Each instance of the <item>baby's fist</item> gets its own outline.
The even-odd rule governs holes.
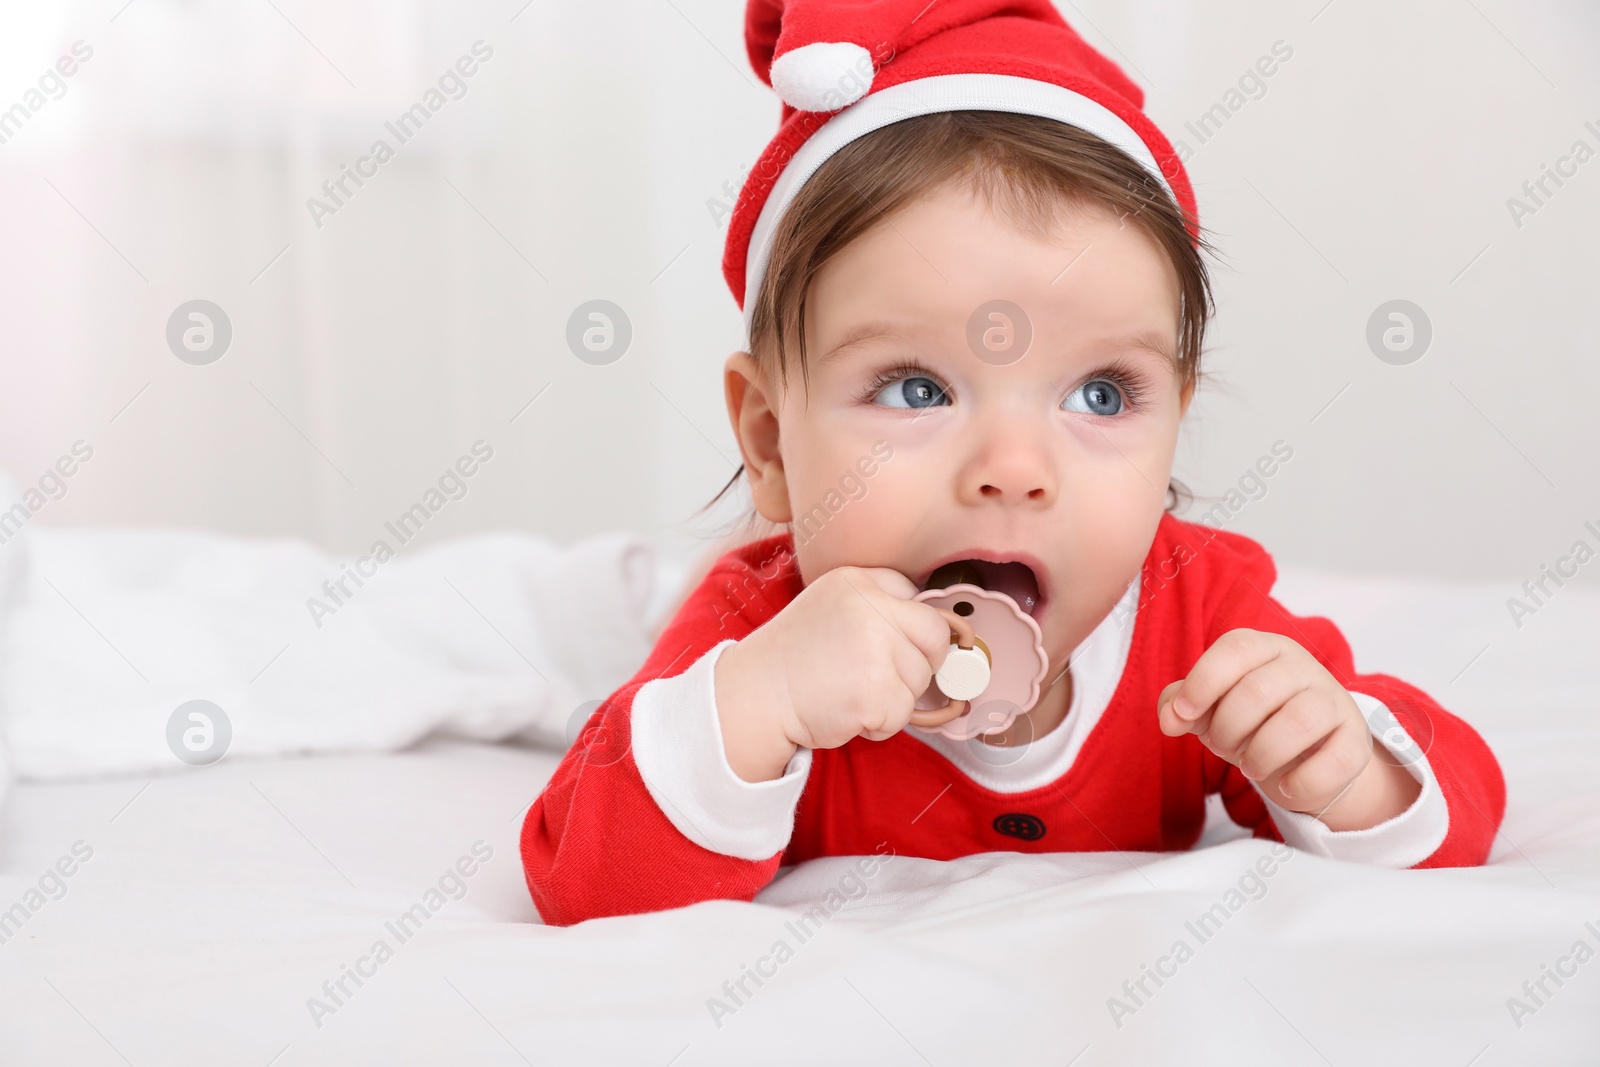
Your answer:
[[[1269,798],[1284,808],[1314,815],[1335,830],[1371,827],[1405,810],[1418,793],[1416,779],[1395,764],[1373,759],[1373,739],[1355,699],[1305,648],[1285,635],[1242,628],[1226,632],[1201,655],[1188,675],[1165,686],[1157,700],[1161,731],[1171,737],[1193,732],[1210,751],[1235,766]]]

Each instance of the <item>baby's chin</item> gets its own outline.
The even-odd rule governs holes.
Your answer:
[[[1047,625],[1042,627],[1042,643],[1050,664],[1043,684],[1050,684],[1068,667],[1071,655],[1082,642],[1081,638],[1075,642],[1066,636],[1053,632],[1053,628]]]

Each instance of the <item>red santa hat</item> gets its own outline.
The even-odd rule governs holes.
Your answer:
[[[745,29],[747,51],[755,72],[776,91],[783,103],[779,130],[749,173],[731,217],[723,263],[724,276],[744,315],[747,340],[751,314],[777,223],[802,185],[831,155],[856,138],[899,120],[942,111],[993,110],[1051,117],[1094,134],[1127,152],[1154,174],[1187,214],[1192,238],[1199,239],[1197,216],[1191,185],[1173,147],[1142,111],[1143,92],[1115,65],[1087,44],[1065,21],[1048,0],[748,0]]]

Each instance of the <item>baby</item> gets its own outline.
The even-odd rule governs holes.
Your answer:
[[[1504,809],[1504,779],[1481,737],[1419,689],[1387,674],[1357,674],[1347,642],[1329,619],[1291,614],[1271,596],[1275,565],[1254,540],[1172,515],[1181,494],[1169,483],[1180,422],[1194,394],[1211,296],[1191,190],[1177,154],[1141,111],[1141,91],[1071,30],[1047,1],[750,2],[746,41],[754,67],[785,99],[781,130],[747,179],[730,226],[724,272],[746,315],[747,347],[725,363],[725,399],[757,512],[780,531],[730,548],[695,582],[637,675],[601,705],[526,816],[521,849],[529,888],[547,924],[663,909],[715,898],[749,900],[785,865],[824,855],[903,854],[944,860],[982,851],[1182,850],[1200,839],[1211,793],[1253,835],[1330,857],[1394,867],[1482,864]],[[1037,625],[1048,664],[1036,703],[1001,730],[960,742],[932,729],[968,707],[931,712],[916,707],[953,645],[948,617],[915,595],[946,583],[952,567],[988,589],[1005,592]],[[1257,464],[1268,476],[1293,450],[1277,441]]]

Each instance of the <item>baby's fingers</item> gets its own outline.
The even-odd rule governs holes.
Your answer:
[[[1343,710],[1325,689],[1310,688],[1294,693],[1274,712],[1269,714],[1249,738],[1239,753],[1236,764],[1248,779],[1260,781],[1285,768],[1331,735],[1344,719]]]
[[[974,642],[974,631],[971,623],[948,608],[933,608],[934,612],[942,619],[947,627],[943,643],[936,645],[933,651],[937,655],[929,656],[929,666],[937,670],[949,653],[951,635],[955,636],[962,647],[971,648]],[[909,719],[912,725],[932,727],[951,721],[967,711],[970,706],[970,701],[950,698],[943,707],[924,710],[914,710]]]
[[[1198,732],[1203,738],[1210,726],[1210,715],[1220,700],[1245,676],[1277,658],[1288,640],[1277,634],[1237,627],[1223,634],[1199,657],[1166,706],[1174,713],[1172,720],[1188,724],[1185,730],[1167,732],[1173,736],[1188,732]]]
[[[852,574],[862,577],[882,591],[899,600],[910,601],[918,591],[916,585],[903,574],[890,568],[878,567],[852,568]]]
[[[1181,717],[1177,714],[1173,706],[1173,698],[1184,683],[1184,679],[1178,679],[1168,684],[1158,695],[1158,719],[1161,730],[1167,736],[1181,736],[1192,731],[1195,727],[1195,722]]]
[[[1332,732],[1317,750],[1282,775],[1276,783],[1276,788],[1290,803],[1286,805],[1296,810],[1317,814],[1328,809],[1365,767],[1371,758],[1371,735],[1362,721],[1351,719],[1343,722]]]

